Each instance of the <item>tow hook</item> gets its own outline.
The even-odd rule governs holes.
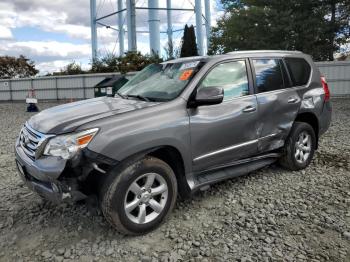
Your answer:
[[[101,173],[106,174],[106,171],[98,167],[98,166],[96,163],[92,163],[93,168]]]

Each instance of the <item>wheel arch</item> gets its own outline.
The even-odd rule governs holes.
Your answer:
[[[184,160],[182,156],[182,155],[178,149],[172,146],[161,146],[149,152],[147,155],[155,157],[160,159],[165,162],[171,167],[175,174],[177,179],[178,187],[178,191],[181,197],[186,198],[190,196],[191,192],[191,190],[188,184],[186,177],[186,172]]]
[[[117,169],[121,170],[125,168],[132,163],[145,157],[146,156],[150,156],[158,158],[166,163],[171,167],[175,174],[177,180],[178,186],[178,192],[182,198],[188,198],[191,194],[191,190],[188,184],[186,177],[187,169],[189,168],[186,164],[184,158],[179,149],[173,146],[169,145],[161,145],[163,146],[158,146],[146,149],[139,152],[133,154],[123,159],[117,164]]]
[[[314,113],[308,112],[301,112],[303,113],[299,113],[295,119],[296,122],[303,122],[309,124],[313,129],[315,133],[316,139],[316,149],[318,148],[319,132],[319,123],[318,119]]]

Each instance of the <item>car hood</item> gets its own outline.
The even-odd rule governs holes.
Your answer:
[[[137,110],[156,105],[157,103],[134,100],[109,97],[101,97],[60,105],[44,110],[30,118],[28,122],[33,129],[45,134],[60,134],[74,131],[78,127],[89,122],[103,118],[115,115]]]

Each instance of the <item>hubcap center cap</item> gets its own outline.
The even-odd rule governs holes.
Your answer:
[[[142,194],[141,195],[141,201],[145,203],[148,203],[151,198],[151,194],[147,192],[146,192]]]

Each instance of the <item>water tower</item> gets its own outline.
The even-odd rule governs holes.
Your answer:
[[[90,0],[91,32],[92,60],[97,58],[98,43],[97,26],[103,26],[118,31],[119,54],[125,54],[125,34],[127,37],[128,46],[127,51],[137,51],[137,33],[149,33],[149,53],[155,53],[160,55],[160,35],[163,33],[167,34],[168,38],[168,42],[173,42],[173,38],[172,11],[186,11],[195,13],[195,20],[196,34],[198,50],[200,55],[205,55],[203,36],[204,34],[203,25],[205,25],[205,32],[208,44],[209,40],[211,24],[211,19],[210,0],[189,0],[194,8],[173,8],[171,0],[162,0],[166,2],[166,7],[159,7],[159,0],[148,0],[148,5],[145,7],[138,7],[134,0],[117,0],[117,11],[105,15],[97,18],[96,5],[96,0]],[[136,23],[137,15],[137,10],[148,10],[148,31],[137,31]],[[160,31],[160,23],[159,12],[166,12],[167,22],[167,29],[164,33]],[[105,19],[112,16],[117,16],[117,29],[103,22]],[[126,27],[125,29],[123,15],[126,11]],[[202,2],[204,2],[204,15],[202,11]]]

